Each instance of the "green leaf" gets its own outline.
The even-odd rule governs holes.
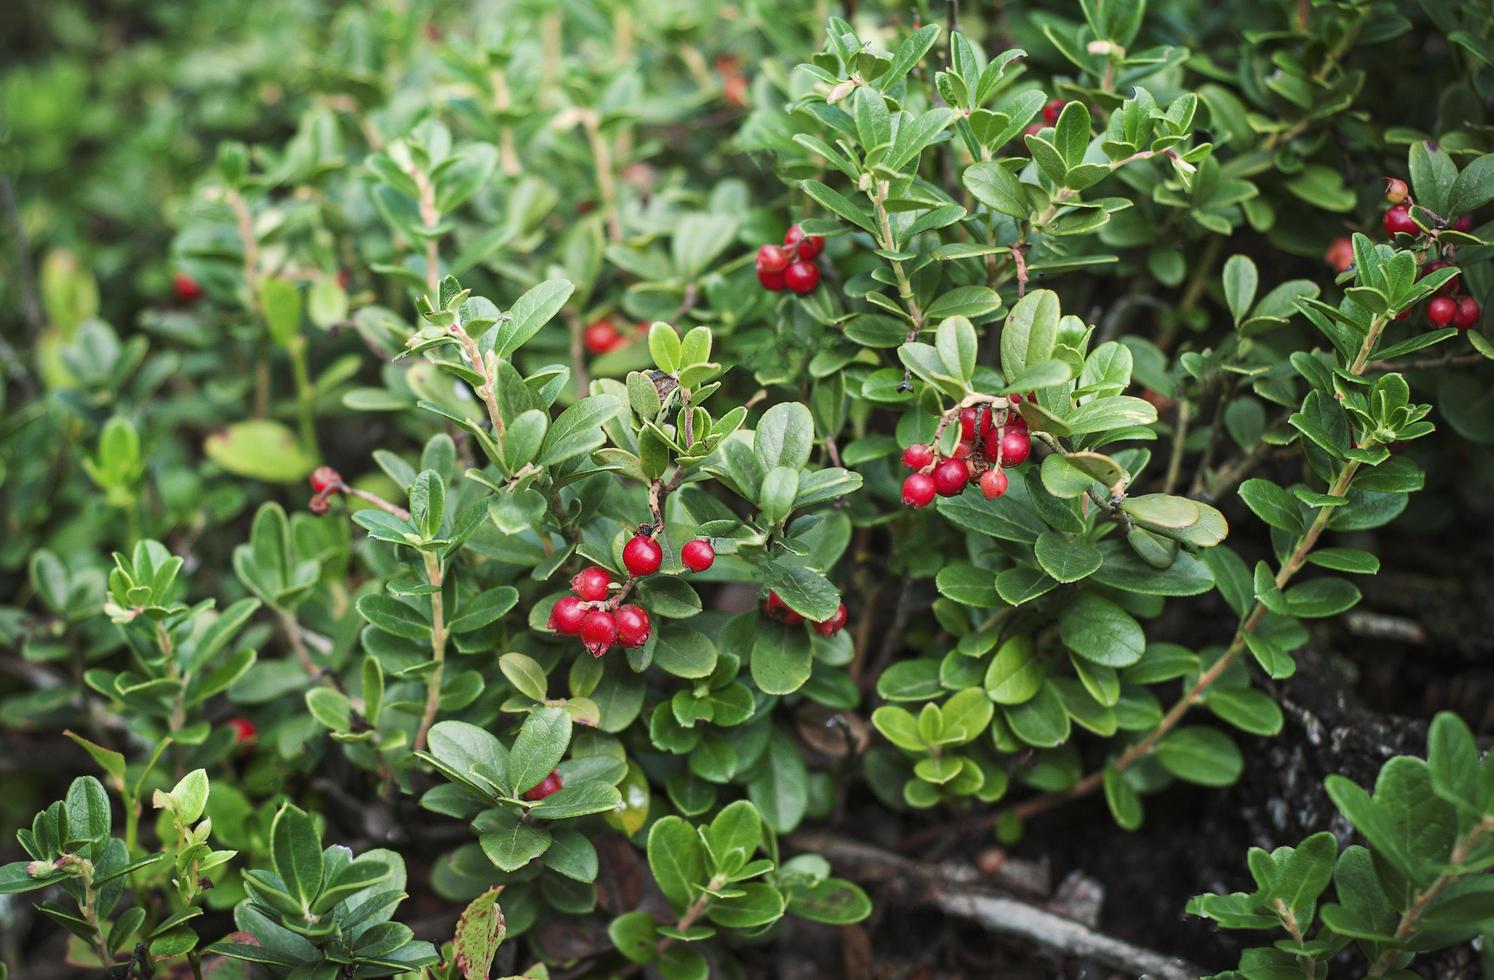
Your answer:
[[[288,427],[270,419],[256,419],[231,424],[224,429],[207,437],[204,442],[204,451],[208,457],[234,475],[273,483],[290,484],[302,481],[317,464],[317,460],[301,445]]]
[[[498,357],[507,358],[529,340],[562,309],[574,290],[572,284],[566,280],[552,279],[543,281],[526,292],[517,300],[508,314],[509,319],[507,323],[500,322],[495,329],[499,330],[495,351]]]
[[[695,898],[696,890],[706,884],[708,874],[706,869],[704,849],[693,827],[680,817],[670,815],[659,819],[650,830],[646,847],[648,861],[655,880],[661,891],[674,907],[676,912],[682,912]]]
[[[513,811],[506,809],[494,809],[483,812],[473,823],[481,849],[494,866],[505,872],[517,871],[543,855],[550,846],[553,838],[550,831],[531,822],[521,821]]]
[[[823,878],[806,887],[795,888],[789,893],[787,911],[801,918],[833,925],[843,925],[859,922],[869,917],[872,907],[870,899],[861,888],[852,882],[837,878]]]
[[[720,212],[687,214],[677,221],[672,242],[672,253],[674,265],[681,278],[688,282],[697,279],[721,254],[733,242],[739,224],[733,216]],[[674,374],[674,369],[665,368],[660,369]]]
[[[110,833],[112,819],[110,802],[106,791],[98,779],[92,776],[83,776],[74,779],[70,785],[64,800],[64,810],[67,820],[67,844],[82,842],[95,843],[107,839]]]
[[[1091,662],[1115,668],[1127,667],[1140,661],[1146,646],[1145,635],[1139,623],[1119,605],[1092,592],[1083,592],[1060,614],[1058,625],[1060,637],[1069,650]]]
[[[571,743],[572,719],[564,709],[557,707],[542,707],[534,710],[525,721],[510,750],[508,768],[514,792],[522,793],[536,786],[556,768]]]
[[[539,466],[550,466],[592,451],[605,443],[605,436],[601,427],[617,415],[622,407],[622,402],[613,395],[600,394],[589,396],[571,405],[549,426],[540,449]]]
[[[964,185],[976,199],[996,212],[1020,219],[1028,217],[1030,209],[1026,195],[1017,177],[996,161],[982,161],[974,164],[965,170],[962,179]]]
[[[299,334],[302,315],[302,298],[298,287],[294,281],[277,277],[267,277],[260,282],[260,302],[270,339],[278,346],[287,347]]]
[[[1249,257],[1242,255],[1233,255],[1226,261],[1223,271],[1223,282],[1226,301],[1236,326],[1240,324],[1253,304],[1259,281],[1258,272],[1254,263]]]
[[[802,182],[801,187],[811,198],[833,213],[854,224],[875,237],[881,234],[870,215],[839,192],[818,181],[810,179]]]
[[[1158,744],[1155,751],[1158,760],[1169,773],[1188,782],[1206,786],[1221,787],[1233,784],[1243,772],[1243,758],[1238,747],[1230,737],[1217,729],[1203,726],[1182,726],[1165,736]]]
[[[468,904],[456,923],[453,945],[455,965],[465,980],[487,980],[492,962],[506,933],[505,919],[497,900],[504,887],[500,885],[489,888]]]
[[[1004,717],[1012,732],[1023,742],[1029,745],[1052,748],[1067,741],[1071,730],[1069,714],[1055,687],[1046,681],[1035,696],[1018,705],[1005,707],[1003,711]]]
[[[775,592],[790,609],[812,622],[820,622],[831,618],[837,611],[841,600],[839,591],[820,573],[804,565],[787,560],[772,560],[759,566],[762,583]]]
[[[1009,638],[1001,645],[986,672],[984,685],[991,699],[998,704],[1007,705],[1021,704],[1036,695],[1043,686],[1045,672],[1031,637],[1024,634]]]
[[[310,815],[291,804],[285,804],[276,814],[271,826],[271,858],[276,875],[280,878],[286,891],[305,910],[309,910],[321,887],[323,870],[323,859],[320,836]]]
[[[1011,309],[1001,333],[1001,368],[1009,376],[1017,376],[1029,367],[1052,359],[1057,342],[1060,308],[1057,295],[1052,291],[1039,289],[1030,292]]]
[[[654,648],[653,663],[665,671],[679,677],[695,679],[709,677],[715,669],[717,662],[717,648],[708,637],[696,631],[672,627],[660,631]]]
[[[1459,173],[1449,193],[1446,216],[1449,220],[1473,211],[1494,199],[1494,155],[1487,154],[1476,157]]]
[[[794,739],[781,729],[775,729],[770,738],[767,752],[755,768],[747,784],[747,796],[757,807],[765,823],[777,833],[788,833],[796,828],[806,813],[809,802],[809,778],[803,756]]]
[[[1056,530],[1050,530],[1043,533],[1035,544],[1035,557],[1045,572],[1060,583],[1071,583],[1081,580],[1096,571],[1102,563],[1102,557],[1098,548],[1082,540],[1074,539]]]
[[[762,927],[781,918],[785,909],[785,901],[781,892],[770,885],[759,882],[750,882],[735,886],[742,894],[714,901],[707,908],[707,915],[714,922],[725,927],[742,929]]]
[[[765,470],[781,467],[798,470],[807,464],[814,442],[814,426],[812,414],[805,405],[795,402],[778,403],[767,410],[760,419],[754,435],[754,449]]]
[[[646,910],[638,909],[615,918],[608,924],[608,934],[615,947],[631,962],[642,964],[651,963],[657,956],[658,935],[656,922]]]

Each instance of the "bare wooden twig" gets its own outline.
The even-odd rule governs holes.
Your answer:
[[[870,846],[826,834],[800,833],[788,837],[788,844],[819,852],[850,877],[863,881],[883,881],[920,886],[914,895],[950,915],[969,919],[990,930],[1022,937],[1047,948],[1104,964],[1141,980],[1195,980],[1207,972],[1183,959],[1140,947],[1100,932],[1029,901],[990,892],[973,883],[950,878],[946,867],[925,865]]]

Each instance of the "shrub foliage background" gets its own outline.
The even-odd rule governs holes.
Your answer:
[[[994,835],[1011,846],[1062,805],[1101,798],[1082,826],[1120,846],[1186,782],[1218,790],[1241,778],[1256,740],[1282,733],[1281,685],[1398,558],[1396,525],[1466,546],[1489,510],[1488,291],[1490,15],[1470,4],[1298,3],[1227,8],[1184,2],[809,5],[641,2],[315,5],[274,2],[27,7],[6,40],[18,52],[3,78],[4,439],[0,714],[9,751],[3,823],[22,828],[0,892],[33,892],[75,966],[258,963],[273,976],[479,976],[564,965],[601,975],[642,967],[671,978],[748,971],[786,919],[854,924],[872,912],[867,894],[790,836],[816,824],[962,848]],[[1395,758],[1369,793],[1340,775],[1326,789],[1347,823],[1247,859],[1257,892],[1198,896],[1187,909],[1231,929],[1281,929],[1275,946],[1212,955],[1228,977],[1408,976],[1416,953],[1494,939],[1494,785],[1475,734],[1490,718],[1441,713],[1425,760]],[[63,947],[38,923],[3,946],[19,976]],[[610,894],[629,859],[631,905]]]

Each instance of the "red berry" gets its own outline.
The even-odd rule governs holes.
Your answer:
[[[1043,121],[1050,126],[1056,124],[1063,109],[1067,103],[1064,99],[1056,97],[1047,101],[1044,105],[1042,111]]]
[[[242,744],[254,740],[257,736],[257,729],[253,722],[243,717],[231,717],[224,723],[233,731],[233,739],[235,744]]]
[[[1354,264],[1354,254],[1351,240],[1343,235],[1333,239],[1324,253],[1323,258],[1336,272],[1344,272]]]
[[[982,474],[979,481],[980,490],[987,500],[997,499],[1004,494],[1008,487],[1008,478],[1002,469],[993,467]]]
[[[937,493],[942,496],[950,497],[958,495],[966,488],[970,475],[969,465],[963,460],[951,458],[943,461],[933,470],[933,479]]]
[[[819,267],[811,261],[801,261],[795,262],[788,267],[783,274],[784,281],[788,288],[797,294],[804,295],[814,290],[820,281],[821,273]]]
[[[313,471],[309,478],[310,486],[316,494],[324,494],[336,491],[342,484],[342,479],[336,470],[327,466],[320,466]]]
[[[190,303],[200,298],[203,289],[198,282],[184,273],[178,272],[173,275],[173,289],[178,300],[185,303]]]
[[[652,537],[644,534],[638,534],[629,541],[623,550],[623,562],[631,576],[638,577],[650,575],[658,571],[662,562],[662,549]]]
[[[963,439],[957,443],[950,455],[952,459],[961,460],[967,459],[973,451],[974,447],[973,442]]]
[[[847,620],[847,611],[845,605],[841,603],[834,614],[829,619],[814,623],[814,630],[823,637],[833,637],[843,628]]]
[[[1388,209],[1383,215],[1383,225],[1387,233],[1393,236],[1400,233],[1416,236],[1421,234],[1421,229],[1412,218],[1406,205],[1398,204]]]
[[[583,604],[583,600],[573,596],[566,596],[558,600],[551,609],[548,622],[549,628],[563,635],[578,635],[588,611]]]
[[[1464,296],[1457,301],[1457,311],[1453,323],[1459,330],[1467,330],[1479,323],[1481,315],[1481,308],[1479,303],[1471,297]]]
[[[771,244],[765,244],[759,249],[755,261],[755,267],[758,272],[781,273],[787,268],[791,260],[790,256],[784,248]]]
[[[1023,400],[1021,394],[1017,393],[1013,393],[1008,397],[1008,401],[1013,405],[1020,404]]]
[[[936,485],[933,477],[923,473],[913,473],[906,478],[902,487],[902,501],[904,505],[917,509],[924,507],[933,501],[936,491]]]
[[[651,627],[649,618],[645,610],[638,606],[629,604],[616,609],[615,618],[618,640],[625,647],[640,647],[646,643],[650,635]]]
[[[1004,424],[1006,428],[1027,432],[1029,428],[1027,420],[1017,412],[1014,411],[1009,413]]]
[[[1384,199],[1394,205],[1402,204],[1409,196],[1409,189],[1405,181],[1395,178],[1386,178]]]
[[[1445,327],[1452,323],[1459,313],[1459,303],[1450,297],[1436,296],[1427,305],[1427,316],[1430,323],[1434,326],[1440,328]]]
[[[595,566],[590,566],[577,573],[572,579],[570,584],[577,596],[586,601],[599,601],[605,599],[612,580],[610,574],[605,570]]]
[[[1027,459],[1031,450],[1031,440],[1027,432],[1011,428],[1006,428],[1003,433],[1001,439],[1001,455],[1002,465],[1009,467],[1014,467],[1019,465]]]
[[[595,610],[588,613],[582,621],[580,632],[581,642],[594,658],[599,657],[606,653],[618,639],[618,628],[614,615],[610,612],[603,610]]]
[[[802,615],[789,608],[775,592],[770,591],[765,602],[764,610],[767,615],[791,625],[801,623],[803,619]]]
[[[681,550],[681,561],[691,572],[702,572],[710,568],[714,562],[715,552],[710,542],[704,539],[696,539],[686,543]]]
[[[930,465],[934,460],[934,453],[932,447],[926,444],[913,444],[906,448],[902,455],[902,460],[905,466],[912,470],[921,470]]]
[[[797,255],[800,260],[811,260],[817,256],[823,251],[824,239],[818,236],[805,236],[797,224],[789,228],[784,237],[784,245],[797,250]]]
[[[967,407],[960,410],[959,418],[962,440],[973,440],[975,436],[976,424],[976,409],[972,407]]]
[[[765,288],[771,291],[780,291],[786,288],[785,276],[783,272],[769,272],[759,269],[757,272],[757,277],[760,284]]]
[[[1471,232],[1473,225],[1473,220],[1470,214],[1465,214],[1458,217],[1453,225],[1453,229],[1459,232]]]
[[[599,355],[607,353],[617,348],[622,341],[622,336],[616,327],[610,319],[602,319],[593,323],[586,328],[583,335],[583,344],[587,350],[593,354]]]
[[[552,770],[552,772],[536,785],[523,793],[523,799],[530,801],[539,801],[553,794],[563,787],[563,780],[557,770]]]

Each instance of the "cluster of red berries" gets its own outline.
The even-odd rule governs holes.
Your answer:
[[[902,489],[902,503],[916,509],[929,505],[936,495],[950,497],[959,495],[967,488],[973,475],[978,474],[978,485],[986,499],[995,499],[1007,492],[1008,479],[1002,467],[1016,467],[1026,461],[1031,451],[1031,440],[1026,421],[1017,412],[1006,412],[1004,419],[997,419],[998,412],[988,406],[962,408],[958,411],[961,437],[952,454],[941,459],[935,447],[927,444],[912,444],[903,453],[903,464],[915,471],[905,479]],[[1019,404],[1021,395],[1012,395],[1011,401]]]
[[[791,609],[774,591],[769,591],[763,606],[763,613],[768,617],[789,625],[793,625],[805,622],[805,617]],[[811,625],[819,635],[829,638],[839,633],[846,624],[848,616],[845,604],[841,603],[831,617],[822,621],[811,621]]]
[[[824,238],[817,236],[805,236],[798,226],[794,224],[785,234],[782,246],[771,244],[761,245],[756,257],[755,266],[759,283],[770,291],[780,291],[786,288],[801,295],[813,292],[821,279],[821,270],[814,260],[824,249]]]
[[[329,510],[331,496],[345,489],[345,485],[340,475],[335,469],[325,465],[316,468],[309,477],[309,483],[315,494],[307,506],[310,512],[319,517]]]
[[[544,799],[563,788],[563,780],[557,770],[553,770],[542,781],[523,793],[523,799],[533,802]]]
[[[582,343],[587,351],[595,355],[603,355],[623,345],[629,339],[610,318],[605,317],[592,323],[583,330]]]
[[[550,628],[563,635],[578,636],[583,646],[595,657],[600,657],[616,644],[631,648],[643,646],[651,635],[651,623],[645,610],[631,603],[613,608],[607,598],[613,579],[605,569],[591,565],[577,573],[570,582],[574,595],[561,598],[552,608],[548,622]],[[623,550],[623,562],[630,576],[635,579],[655,574],[662,565],[662,549],[651,534],[640,532],[629,541]],[[696,538],[682,548],[681,559],[687,568],[697,572],[707,570],[714,562],[714,550],[708,541]]]
[[[1383,228],[1389,235],[1406,234],[1416,238],[1425,233],[1409,213],[1412,202],[1409,188],[1405,181],[1395,178],[1386,178],[1385,200],[1391,205],[1385,212],[1382,219]],[[1449,225],[1453,230],[1461,232],[1470,232],[1473,225],[1472,216],[1467,213],[1458,217]]]
[[[1459,294],[1458,289],[1462,277],[1457,277],[1440,286],[1426,306],[1426,312],[1429,323],[1435,328],[1443,328],[1451,325],[1460,330],[1467,330],[1479,323],[1482,313],[1480,305],[1473,297]],[[1422,275],[1444,268],[1452,267],[1452,263],[1443,259],[1426,264]]]

